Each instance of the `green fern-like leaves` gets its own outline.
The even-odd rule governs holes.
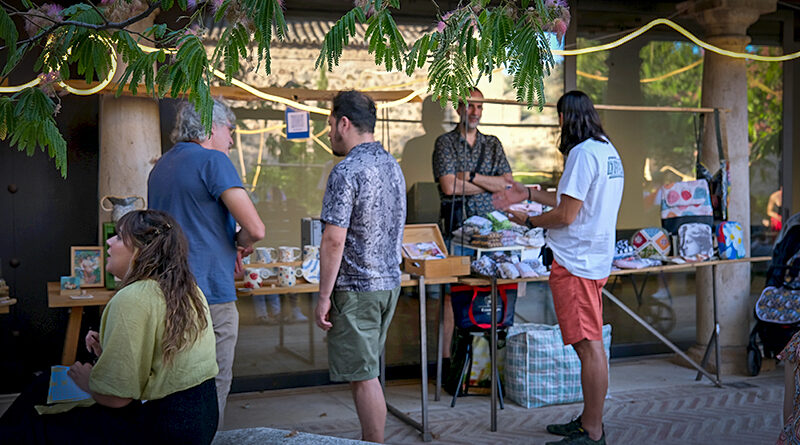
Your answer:
[[[516,96],[518,101],[527,103],[530,107],[536,101],[540,112],[545,102],[543,78],[548,75],[554,63],[547,40],[543,32],[536,24],[532,24],[528,21],[519,21],[515,29],[509,50],[510,61],[508,68],[513,77],[513,85],[517,92]]]
[[[7,52],[6,63],[2,75],[5,76],[18,62],[20,57],[16,55],[18,34],[16,27],[8,14],[4,8],[0,8],[0,40],[2,40]]]
[[[67,171],[66,152],[66,142],[60,133],[53,116],[55,106],[52,100],[38,88],[27,88],[11,98],[4,97],[0,99],[0,136],[12,135],[9,144],[16,147],[19,151],[25,151],[28,156],[32,156],[38,146],[43,151],[47,151],[48,156],[54,159],[56,167],[60,170],[62,177],[66,178]]]
[[[338,20],[325,36],[320,53],[315,64],[315,68],[318,69],[324,65],[331,71],[338,64],[345,46],[349,44],[350,38],[355,37],[357,32],[356,24],[365,22],[366,18],[364,12],[361,8],[354,8],[348,12]]]
[[[252,12],[252,19],[255,30],[253,38],[258,44],[257,52],[258,60],[258,69],[263,61],[266,75],[271,73],[271,65],[270,44],[274,30],[277,37],[282,40],[285,36],[287,29],[282,9],[278,0],[240,0],[242,10]],[[233,49],[229,53],[232,58]]]
[[[219,66],[221,60],[226,82],[229,83],[233,77],[240,69],[240,58],[247,58],[247,48],[250,38],[247,31],[243,25],[236,24],[225,29],[220,37],[212,58],[214,66]]]
[[[369,43],[369,52],[375,54],[375,61],[376,65],[380,65],[385,64],[387,70],[402,69],[406,53],[408,49],[406,44],[389,10],[390,9],[384,8],[372,16],[367,21],[368,27],[365,33],[365,38]]]

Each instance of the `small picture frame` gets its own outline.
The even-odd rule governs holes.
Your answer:
[[[62,276],[60,280],[60,290],[75,290],[80,289],[81,285],[80,282],[80,278],[76,276]]]
[[[73,276],[79,278],[80,288],[99,287],[104,287],[104,271],[103,250],[101,246],[71,246],[70,265]]]

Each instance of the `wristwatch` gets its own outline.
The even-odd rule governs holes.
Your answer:
[[[525,225],[530,229],[534,228],[535,227],[530,221],[530,216],[527,216],[525,220]]]
[[[470,174],[468,181],[468,182],[473,183],[474,180],[477,173],[476,171],[472,171]]]
[[[528,201],[533,201],[532,198],[532,187],[526,187],[527,189],[528,197]]]

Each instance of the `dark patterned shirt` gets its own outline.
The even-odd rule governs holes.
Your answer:
[[[321,220],[325,223],[348,229],[344,246],[342,261],[334,287],[335,291],[355,291],[362,292],[394,289],[400,285],[400,269],[403,232],[406,216],[406,185],[400,166],[391,154],[385,151],[380,142],[370,142],[354,146],[344,160],[334,167],[329,177],[322,207]]]
[[[453,131],[443,134],[437,138],[433,155],[433,174],[438,183],[440,177],[449,174],[455,174],[459,172],[475,172],[482,175],[497,176],[512,172],[499,139],[491,135],[485,135],[478,130],[474,146],[469,146],[456,127]],[[481,194],[465,196],[466,216],[481,215],[495,210],[492,204],[491,193],[486,192]],[[440,199],[449,199],[449,196],[443,194],[440,187]],[[456,189],[456,196],[461,191]],[[480,158],[483,150],[483,159]]]

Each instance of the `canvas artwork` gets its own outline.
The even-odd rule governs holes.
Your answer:
[[[100,287],[104,286],[104,269],[102,248],[99,246],[73,246],[71,249],[71,265],[72,275],[79,278],[81,288],[90,287]]]

